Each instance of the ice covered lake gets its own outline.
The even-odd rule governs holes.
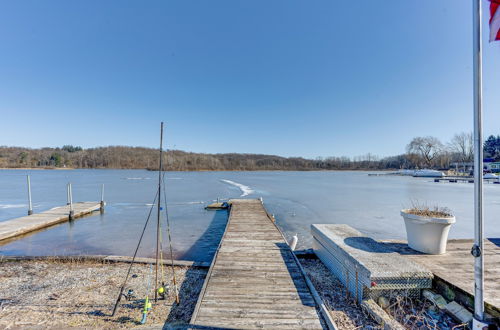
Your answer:
[[[384,239],[404,239],[406,235],[403,221],[399,213],[401,209],[412,205],[412,201],[448,207],[456,216],[457,220],[450,232],[450,238],[473,238],[473,183],[434,183],[432,179],[395,176],[368,176],[368,172],[324,171],[320,172],[167,172],[165,177],[169,212],[175,257],[179,259],[207,261],[211,259],[223,232],[227,218],[226,211],[207,211],[203,207],[218,198],[263,198],[265,206],[275,216],[277,223],[289,237],[297,233],[299,238],[299,248],[309,248],[311,240],[309,229],[312,223],[345,223],[375,238]],[[97,213],[91,216],[58,225],[11,242],[0,244],[0,255],[76,255],[80,254],[131,255],[134,249],[156,193],[158,173],[144,170],[0,170],[0,221],[26,215],[27,209],[26,175],[31,174],[34,211],[38,212],[66,203],[66,183],[72,182],[74,201],[95,201],[100,199],[100,185],[104,183],[107,206],[104,214]],[[485,237],[500,237],[500,185],[485,184]],[[155,219],[152,219],[140,252],[141,256],[154,256],[155,239],[154,230]]]

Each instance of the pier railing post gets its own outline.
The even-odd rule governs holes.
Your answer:
[[[100,213],[104,213],[104,184],[102,184],[101,189],[101,194],[100,209]]]
[[[70,203],[70,199],[69,186],[69,182],[67,185],[67,204],[65,205],[69,205]]]
[[[31,186],[30,181],[30,175],[27,175],[28,194],[28,203],[29,201],[28,210],[28,215],[32,215],[33,214],[32,205]]]
[[[71,183],[68,183],[68,190],[69,204],[70,208],[69,215],[69,220],[73,220],[74,216],[74,212],[72,202],[72,187]]]

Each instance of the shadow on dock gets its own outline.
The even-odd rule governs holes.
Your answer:
[[[423,255],[423,253],[414,250],[409,247],[406,243],[400,242],[381,242],[377,241],[370,237],[365,237],[362,236],[358,237],[349,237],[344,240],[345,244],[357,249],[372,253],[392,253],[397,252],[401,254],[408,255]]]
[[[293,256],[288,244],[284,243],[276,243],[276,245],[280,250],[281,255],[296,289],[303,305],[312,307],[316,306],[315,302],[311,298],[310,292],[308,287],[300,270]]]
[[[348,245],[354,248],[369,252],[376,253],[393,253],[395,252],[399,254],[404,255],[426,256],[427,254],[414,250],[408,246],[407,242],[391,241],[377,241],[369,237],[361,237],[350,237],[345,239],[344,242]],[[486,238],[484,242],[488,241],[500,248],[500,238]],[[467,243],[472,241],[469,239],[453,239],[448,241],[454,243]],[[472,248],[472,242],[471,245]]]

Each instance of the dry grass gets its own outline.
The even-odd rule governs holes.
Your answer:
[[[412,207],[406,210],[410,214],[425,217],[431,217],[442,218],[453,217],[452,212],[446,207],[441,207],[436,205],[432,207],[412,200]]]
[[[84,261],[74,258],[63,262],[58,259],[39,261],[0,262],[0,328],[17,328],[50,327],[63,328],[74,327],[97,328],[124,328],[141,326],[140,321],[142,314],[143,303],[147,289],[147,278],[150,274],[150,265],[135,264],[125,292],[133,288],[135,295],[131,300],[122,299],[120,307],[114,318],[110,316],[115,301],[129,265],[120,263],[107,264],[100,262]],[[162,327],[167,320],[170,325],[186,324],[190,318],[206,275],[206,269],[187,267],[174,267],[180,288],[181,303],[178,307],[175,303],[173,290],[169,291],[166,300],[160,300],[149,314],[146,326],[157,325]],[[172,273],[171,268],[165,267],[165,283],[171,283]]]
[[[345,288],[343,285],[319,259],[299,259],[305,271],[327,307],[335,323],[339,329],[381,329],[361,308],[352,297],[347,297]]]
[[[453,329],[462,330],[467,329],[467,325],[458,323],[456,322],[448,315],[434,306],[427,300],[411,299],[404,296],[400,295],[391,299],[391,305],[385,310],[407,329],[433,329],[437,330],[444,329]]]
[[[299,259],[305,270],[325,304],[329,310],[336,324],[339,329],[383,329],[368,315],[359,307],[354,298],[347,296],[345,287],[330,271],[319,259]],[[450,329],[463,330],[468,328],[465,324],[461,324],[453,320],[451,316],[438,309],[426,300],[412,299],[400,292],[387,297],[390,302],[389,306],[384,310],[396,320],[406,329],[418,330],[422,329]]]

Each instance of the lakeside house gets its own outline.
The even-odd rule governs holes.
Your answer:
[[[458,172],[467,173],[472,173],[472,172],[474,168],[474,163],[472,162],[455,162],[450,164],[450,169],[454,169]],[[489,158],[485,158],[483,161],[484,167],[483,165],[483,170],[486,172],[496,173],[500,173],[500,162],[495,162],[494,159]]]

